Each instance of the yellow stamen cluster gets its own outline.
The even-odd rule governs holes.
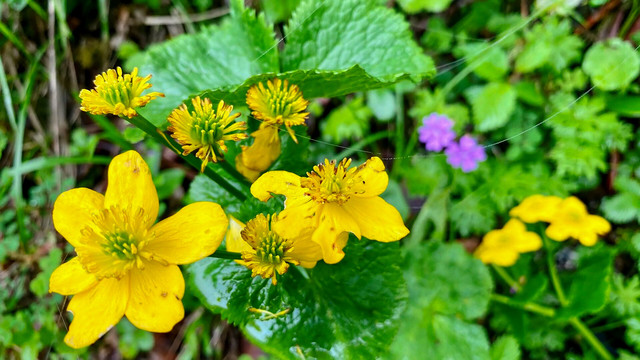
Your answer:
[[[247,134],[236,132],[247,130],[245,121],[235,122],[234,120],[239,117],[240,113],[232,114],[233,106],[225,104],[223,100],[218,103],[217,110],[213,110],[213,106],[209,98],[202,99],[198,96],[192,99],[193,111],[190,111],[184,103],[172,112],[168,119],[171,124],[168,128],[172,135],[182,146],[184,156],[197,150],[196,156],[203,161],[201,171],[203,171],[209,161],[218,162],[218,157],[222,157],[227,148],[224,142],[229,140],[236,141],[248,138]]]
[[[127,274],[132,268],[144,269],[143,259],[149,259],[153,256],[144,250],[151,236],[142,225],[146,216],[143,209],[133,212],[117,208],[101,209],[101,211],[93,215],[92,223],[80,230],[84,238],[83,245],[76,248],[79,261],[87,272],[95,275],[98,279],[114,277],[120,278]]]
[[[278,126],[284,124],[292,139],[297,143],[297,139],[291,126],[300,125],[304,125],[309,112],[303,112],[307,107],[309,102],[303,98],[303,95],[298,86],[294,85],[289,85],[288,81],[276,78],[268,81],[266,88],[263,83],[252,86],[247,93],[247,103],[252,111],[252,115],[257,119],[263,121],[264,125]]]
[[[83,89],[79,95],[82,101],[80,110],[96,115],[100,115],[109,114],[131,118],[137,115],[136,108],[142,107],[157,97],[164,97],[164,94],[157,92],[152,92],[142,96],[142,92],[153,86],[149,82],[151,75],[144,77],[138,76],[138,69],[135,67],[131,74],[123,74],[122,69],[118,66],[117,69],[111,69],[96,76],[94,82],[95,88],[91,90]]]
[[[271,229],[271,223],[272,219],[271,215],[267,215],[259,214],[257,217],[249,221],[241,233],[242,238],[251,246],[252,250],[242,252],[243,263],[252,271],[252,276],[260,275],[264,279],[271,278],[274,285],[277,284],[276,274],[281,275],[285,273],[288,269],[290,264],[298,265],[300,262],[291,256],[293,249],[292,242],[281,237]]]
[[[355,189],[354,185],[363,181],[357,176],[362,167],[349,168],[352,159],[343,159],[338,163],[334,160],[330,161],[326,159],[324,163],[314,166],[313,171],[307,173],[308,178],[301,178],[301,186],[307,190],[306,195],[310,196],[316,203],[324,203],[328,202],[333,203],[343,204],[349,200],[350,196],[361,192],[361,190]]]

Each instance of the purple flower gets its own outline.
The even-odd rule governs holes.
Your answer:
[[[423,125],[418,129],[419,133],[419,140],[425,144],[426,151],[441,151],[452,143],[456,136],[455,132],[452,129],[454,122],[447,117],[436,113],[433,113],[423,119]]]
[[[461,168],[464,173],[473,171],[478,167],[478,163],[486,160],[486,155],[483,147],[477,144],[475,139],[468,135],[464,135],[460,139],[459,143],[453,142],[449,145],[445,151],[447,157],[447,161],[453,168]]]

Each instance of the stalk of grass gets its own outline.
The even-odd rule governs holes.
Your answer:
[[[45,156],[29,160],[22,163],[21,166],[14,170],[22,175],[36,171],[51,168],[62,165],[81,164],[96,164],[105,165],[109,164],[112,158],[107,156],[90,156],[52,157]]]
[[[1,57],[0,59],[0,87],[2,90],[3,100],[7,114],[8,119],[12,128],[14,132],[17,131],[17,125],[10,91],[7,80],[5,70],[4,72],[4,67]]]
[[[16,209],[16,219],[19,231],[19,236],[23,247],[26,248],[28,238],[25,226],[25,218],[23,205],[22,188],[22,175],[19,170],[22,165],[22,154],[27,114],[30,103],[31,96],[40,60],[47,49],[48,44],[45,44],[38,52],[31,63],[25,79],[24,93],[22,97],[22,102],[19,111],[17,121],[17,127],[15,133],[14,147],[13,176],[12,192]]]

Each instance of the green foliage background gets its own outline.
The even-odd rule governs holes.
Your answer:
[[[569,1],[333,0],[232,1],[139,0],[115,4],[102,0],[95,3],[0,0],[0,81],[3,103],[0,126],[0,358],[90,358],[109,355],[127,358],[165,356],[183,359],[262,356],[270,358],[305,359],[585,359],[608,358],[637,359],[640,352],[640,234],[640,161],[636,121],[640,115],[638,2]],[[196,96],[231,102],[254,128],[257,124],[243,105],[249,86],[276,77],[298,84],[311,103],[309,128],[298,128],[299,145],[282,135],[283,152],[271,169],[303,174],[325,158],[352,157],[357,164],[374,155],[384,158],[391,180],[383,197],[399,210],[412,233],[399,243],[385,244],[351,238],[343,262],[307,270],[295,266],[274,286],[230,260],[209,258],[182,268],[187,278],[186,317],[170,334],[149,334],[124,321],[91,348],[74,351],[61,342],[70,318],[63,313],[68,299],[47,292],[50,273],[72,255],[72,248],[53,231],[49,212],[58,193],[81,185],[103,191],[105,169],[112,156],[129,148],[140,151],[151,166],[164,217],[192,201],[215,201],[241,221],[283,208],[282,199],[239,201],[206,175],[198,174],[140,130],[119,119],[78,114],[77,89],[89,87],[94,76],[115,64],[152,75],[153,90],[167,94],[139,111],[155,126],[165,130],[169,111]],[[571,242],[551,244],[546,250],[526,255],[505,271],[483,264],[471,255],[484,234],[506,223],[510,209],[530,194],[578,195],[593,213],[603,214],[615,228],[592,249]],[[434,112],[449,115],[458,134],[471,134],[487,147],[488,158],[474,173],[451,169],[443,155],[424,151],[416,133],[424,117]],[[558,269],[560,285],[568,296],[564,305],[551,282],[549,264]],[[212,169],[238,189],[243,187],[219,166]],[[598,349],[576,324],[583,324],[605,350]],[[225,159],[232,164],[240,146],[232,145]]]

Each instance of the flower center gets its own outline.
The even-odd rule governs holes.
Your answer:
[[[138,253],[138,240],[132,235],[123,231],[117,231],[119,232],[103,234],[106,241],[100,245],[106,253],[123,260],[131,260],[135,259]]]
[[[277,283],[276,274],[283,274],[289,269],[289,262],[296,265],[300,263],[288,255],[293,249],[291,242],[281,237],[271,229],[271,215],[266,216],[261,213],[253,219],[249,221],[241,233],[242,239],[251,246],[252,251],[242,251],[242,258],[245,265],[252,270],[252,276],[259,275],[266,279],[271,278],[274,285]]]
[[[113,207],[101,211],[93,216],[92,223],[81,230],[83,237],[80,245],[76,247],[79,260],[87,272],[92,273],[98,278],[113,277],[120,278],[134,267],[144,269],[143,259],[151,259],[153,255],[143,250],[151,236],[143,224],[148,223],[143,209],[132,210]]]
[[[271,231],[267,234],[265,234],[256,250],[256,255],[260,258],[261,262],[270,264],[275,265],[282,263],[283,261],[285,250],[285,241],[279,236]]]
[[[349,200],[350,196],[354,193],[351,189],[356,181],[355,176],[358,168],[348,169],[352,159],[344,159],[336,165],[336,160],[331,161],[325,160],[325,163],[314,166],[313,171],[307,174],[309,177],[301,179],[301,186],[307,189],[306,195],[310,196],[313,200],[319,203],[324,203],[329,202],[342,204]]]
[[[193,120],[193,133],[194,139],[199,139],[200,143],[210,145],[214,145],[221,140],[224,134],[224,130],[220,125],[220,121],[213,112],[205,113],[192,112]]]
[[[139,94],[134,93],[131,82],[127,82],[120,78],[117,82],[108,82],[103,85],[100,89],[100,94],[106,102],[115,107],[118,104],[123,104],[127,107],[133,107],[131,100],[139,95]]]

